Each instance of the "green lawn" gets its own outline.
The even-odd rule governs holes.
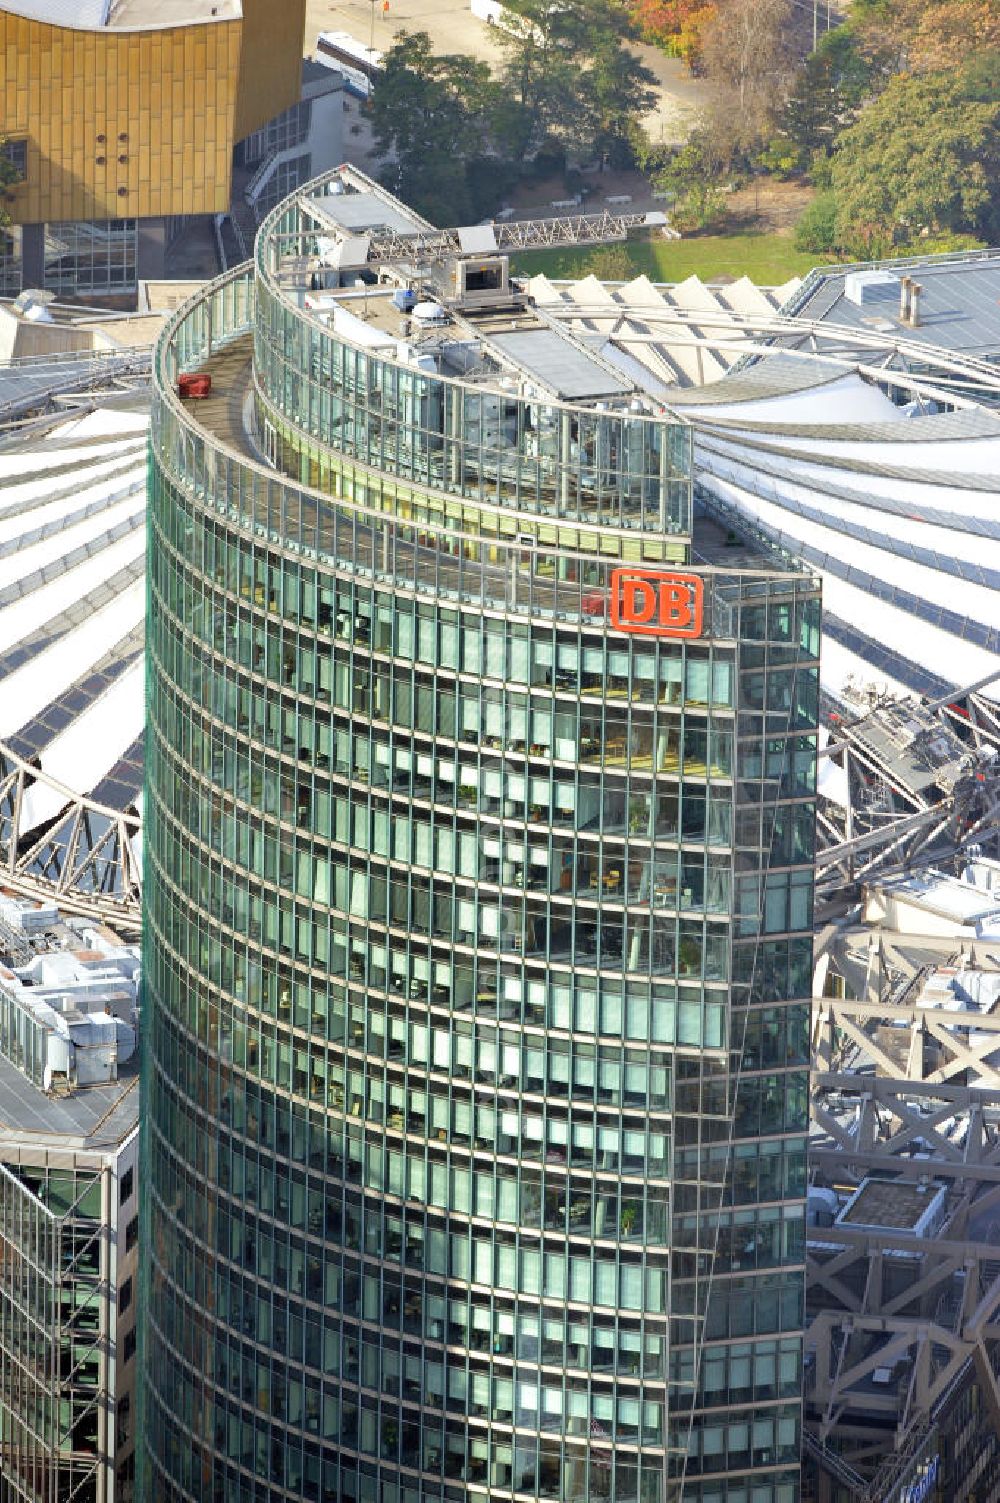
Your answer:
[[[626,260],[631,275],[645,274],[654,282],[681,282],[694,273],[705,281],[722,278],[733,279],[745,275],[759,285],[776,285],[806,273],[823,258],[796,251],[791,236],[770,233],[722,235],[667,240],[635,241],[624,244],[571,250],[544,250],[515,256],[512,269],[521,274],[544,273],[553,278],[578,278],[592,272],[611,281],[626,276]]]

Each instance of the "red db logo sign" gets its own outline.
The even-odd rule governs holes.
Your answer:
[[[696,575],[684,573],[667,573],[633,569],[615,569],[611,576],[611,604],[610,617],[612,628],[635,633],[693,638],[701,636],[703,616],[703,580]]]

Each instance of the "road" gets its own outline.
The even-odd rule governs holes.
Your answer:
[[[380,0],[307,0],[305,52],[313,53],[318,33],[323,30],[343,30],[367,44],[373,40],[375,47],[386,47],[398,30],[427,31],[437,52],[468,53],[497,67],[503,59],[492,28],[472,15],[468,0],[390,0],[389,16],[383,16]],[[683,63],[650,46],[638,45],[634,49],[658,79],[658,101],[642,123],[653,142],[683,140],[692,117],[704,99],[704,84],[691,77]]]

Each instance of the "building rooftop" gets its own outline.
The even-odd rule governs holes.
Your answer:
[[[627,355],[630,370],[647,388],[675,395],[707,389],[732,367],[750,345],[752,319],[771,320],[780,305],[799,284],[797,280],[777,289],[758,288],[745,277],[726,287],[710,287],[695,276],[673,286],[656,285],[643,275],[624,283],[603,283],[592,275],[576,281],[553,281],[541,273],[527,279],[526,290],[538,307],[582,338],[589,338],[609,356],[611,347]],[[768,362],[768,367],[748,369],[749,389],[758,398],[769,367],[777,362]],[[786,382],[797,389],[806,377],[805,362],[800,360]],[[826,383],[836,376],[828,365],[817,365],[817,378]],[[727,385],[727,400],[741,401],[740,387]]]
[[[417,234],[427,226],[424,220],[387,194],[372,190],[360,189],[354,192],[324,197],[311,197],[309,203],[310,209],[319,224],[325,224],[335,234],[350,234],[382,229],[395,230],[402,234]]]
[[[1000,939],[1000,894],[981,890],[968,882],[929,867],[916,873],[889,877],[875,884],[868,906],[882,908],[889,898],[950,922],[949,934],[959,938],[964,930],[973,937]]]
[[[576,401],[621,396],[633,389],[633,384],[622,379],[586,350],[573,343],[558,329],[539,327],[533,329],[494,333],[491,340],[502,357],[525,372],[527,377],[544,390],[565,401]]]
[[[11,1052],[31,1050],[31,1034],[42,1041],[51,1040],[59,1051],[81,1046],[87,1061],[73,1077],[45,1075],[48,1087],[28,1077],[32,1061],[19,1062],[0,1051],[0,1140],[14,1138],[51,1147],[96,1148],[117,1145],[138,1121],[138,1052],[135,1048],[135,1009],[140,950],[109,929],[62,913],[54,906],[0,893],[0,1011],[5,1017],[12,1003],[21,1021],[15,1041],[11,1028],[3,1030]],[[93,1083],[79,1083],[76,1074],[93,1077]],[[117,1032],[118,1044],[108,1045]]]
[[[137,359],[141,350],[150,351],[168,314],[201,283],[140,283],[140,311],[133,313],[58,304],[49,293],[27,288],[15,299],[0,299],[0,420],[11,404],[44,395],[51,381],[66,389],[67,381],[86,386],[105,369],[112,374],[106,362],[120,352],[123,360]]]
[[[919,1232],[944,1198],[943,1186],[870,1178],[864,1180],[837,1216],[837,1224]]]
[[[146,29],[238,19],[242,16],[241,0],[4,0],[3,10],[29,19],[57,26],[83,30],[118,29]]]
[[[883,264],[884,280],[865,288],[864,302],[857,302],[850,294],[852,272],[848,269],[815,271],[794,299],[796,316],[814,320],[829,321],[849,328],[882,330],[887,325],[913,339],[941,349],[1000,359],[1000,250],[985,253],[909,259]],[[921,287],[919,321],[915,326],[900,319],[900,279],[904,274],[912,277]]]
[[[137,1126],[139,1117],[139,1064],[122,1068],[117,1081],[81,1089],[68,1096],[47,1095],[30,1082],[10,1061],[0,1056],[0,1141],[14,1139],[21,1144],[31,1143],[50,1148],[101,1149],[114,1147]]]
[[[92,411],[50,417],[0,442],[0,673],[5,691],[0,700],[0,776],[21,772],[23,787],[13,800],[19,833],[14,842],[25,854],[15,870],[29,880],[45,879],[47,854],[33,863],[31,832],[45,826],[65,860],[78,863],[85,886],[124,897],[133,884],[127,869],[140,855],[114,840],[106,849],[107,858],[117,854],[118,868],[103,859],[84,876],[92,849],[124,813],[136,828],[142,773],[146,441],[149,397],[104,395]],[[0,402],[11,385],[22,389],[18,368],[0,368]],[[89,810],[78,855],[78,816],[84,804]]]
[[[303,100],[331,92],[343,90],[345,86],[344,75],[336,70],[335,66],[329,66],[311,57],[304,57],[302,63],[301,87]]]
[[[862,741],[869,756],[895,780],[914,792],[923,793],[936,787],[946,792],[953,787],[970,758],[970,749],[949,726],[936,716],[926,713],[916,701],[885,701],[865,713],[863,721],[852,729],[852,735]]]
[[[691,544],[691,560],[696,567],[757,571],[763,568],[782,571],[801,572],[795,562],[777,550],[766,548],[760,539],[746,531],[731,528],[697,502],[694,508]]]
[[[918,1008],[946,1012],[964,1011],[990,1015],[995,1013],[1000,1002],[1000,970],[949,966],[941,966],[928,971],[916,992],[914,1003]],[[971,1030],[970,1037],[979,1037],[977,1031]]]
[[[110,0],[106,25],[118,29],[136,29],[233,20],[242,18],[242,0]]]

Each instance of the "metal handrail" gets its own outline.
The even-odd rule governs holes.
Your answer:
[[[804,1427],[802,1437],[804,1449],[827,1471],[859,1497],[866,1495],[868,1485],[866,1479],[831,1449],[810,1429]]]
[[[149,345],[140,345],[55,352],[48,354],[13,356],[0,361],[0,370],[49,365],[98,363],[103,364],[120,360],[150,359],[151,349]]]
[[[0,401],[0,422],[11,423],[60,397],[78,393],[83,396],[93,388],[114,378],[133,377],[139,379],[148,378],[151,367],[151,357],[148,350],[141,355],[114,359],[110,361],[87,361],[53,371],[51,379],[20,395]]]
[[[249,205],[253,205],[266,179],[277,161],[280,154],[277,148],[272,148],[266,154],[257,167],[243,190],[244,197]]]
[[[240,279],[248,291],[242,321],[221,329],[206,316],[201,341],[188,343],[182,353],[190,366],[249,332],[253,326],[252,269],[245,265],[224,275],[181,305],[164,329],[154,354],[154,448],[166,413],[195,446],[187,465],[181,459],[170,466],[182,484],[228,517],[231,524],[249,529],[283,548],[330,559],[354,579],[361,573],[391,581],[394,589],[514,615],[574,620],[605,631],[606,596],[595,601],[595,563],[603,581],[622,558],[582,552],[511,538],[491,538],[460,530],[453,519],[411,521],[358,500],[302,486],[246,451],[239,451],[196,423],[193,413],[182,405],[175,386],[181,366],[177,337],[189,319],[208,302],[213,310],[226,304],[217,295]],[[718,637],[732,633],[731,611],[737,596],[747,598],[756,579],[763,596],[813,588],[812,580],[786,570],[698,567],[707,584],[706,617]],[[459,538],[494,550],[501,561],[484,563],[451,551]],[[377,495],[384,477],[376,467],[330,450],[347,469],[370,478]],[[514,513],[554,529],[571,522],[545,513]],[[227,463],[252,482],[228,487]],[[573,582],[557,578],[556,561],[577,571]],[[549,561],[551,577],[525,565]],[[172,458],[172,447],[164,445],[164,459]]]

